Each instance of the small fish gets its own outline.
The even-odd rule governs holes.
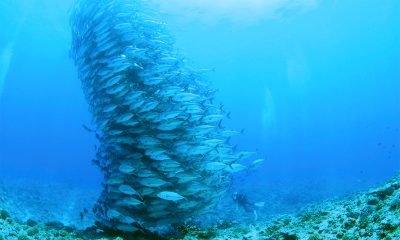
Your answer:
[[[247,167],[241,164],[235,163],[234,163],[230,165],[228,171],[234,173],[242,171],[246,169],[247,169]]]
[[[200,95],[198,95],[191,93],[180,93],[172,97],[172,100],[176,102],[183,102],[192,101],[200,97],[198,96]]]
[[[118,189],[119,189],[119,191],[125,194],[130,195],[138,195],[139,197],[139,193],[130,186],[128,185],[120,185]]]
[[[159,198],[170,201],[178,201],[184,199],[184,197],[179,194],[175,192],[165,191],[161,191],[163,192],[159,192],[157,195]]]
[[[160,77],[150,77],[152,78],[147,78],[143,80],[143,83],[146,85],[152,86],[153,85],[157,85],[164,81],[164,78]]]
[[[150,101],[152,102],[148,102],[142,106],[141,107],[139,111],[139,113],[142,113],[150,111],[154,109],[158,106],[158,102],[154,101]]]
[[[82,124],[82,126],[84,129],[85,130],[89,132],[94,132],[96,131],[88,127],[84,124]]]
[[[117,123],[125,122],[131,119],[134,115],[131,113],[127,113],[125,114],[124,114],[118,117],[116,120]]]
[[[113,104],[109,104],[111,105],[108,105],[103,108],[103,112],[107,113],[115,110],[118,106]]]
[[[118,211],[113,209],[109,209],[107,212],[107,217],[110,218],[116,218],[120,216],[121,215],[119,211],[118,213]]]
[[[255,160],[250,164],[250,168],[253,169],[257,168],[266,160],[262,159],[257,159]]]
[[[173,120],[171,121],[167,121],[163,122],[157,126],[157,129],[163,131],[170,131],[174,130],[179,127],[179,126],[183,124],[183,121],[177,121]]]
[[[119,170],[121,172],[125,174],[130,174],[134,172],[135,171],[135,167],[127,163],[124,163],[120,165]]]
[[[133,197],[128,197],[126,198],[121,199],[123,200],[119,200],[114,204],[121,206],[131,207],[135,207],[139,205],[142,205],[143,203],[143,202]]]
[[[139,230],[138,228],[130,225],[122,224],[120,224],[116,226],[117,229],[124,232],[134,232]]]
[[[214,114],[212,115],[204,116],[202,119],[203,123],[207,124],[212,123],[218,122],[222,120],[224,117],[223,115],[219,114]]]
[[[142,178],[144,179],[140,179],[139,182],[141,184],[144,186],[149,187],[153,187],[157,188],[166,185],[171,183],[169,183],[163,180],[156,178]]]
[[[205,165],[204,169],[210,171],[217,171],[227,168],[228,166],[227,164],[220,162],[210,162]]]

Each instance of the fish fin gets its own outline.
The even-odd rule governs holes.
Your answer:
[[[213,148],[219,155],[218,146],[218,145],[217,145]],[[211,149],[210,153],[212,151]]]
[[[220,120],[218,124],[218,126],[220,129],[224,129],[224,127],[222,125],[222,120]]]

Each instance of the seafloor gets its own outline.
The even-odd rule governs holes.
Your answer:
[[[215,226],[207,229],[201,229],[191,226],[180,226],[177,231],[178,237],[164,237],[141,234],[133,236],[119,235],[115,233],[105,232],[95,228],[90,228],[84,231],[54,223],[39,223],[32,220],[23,221],[14,219],[0,204],[0,240],[57,239],[187,239],[225,239],[283,239],[287,240],[296,239],[304,239],[308,240],[327,239],[400,239],[400,174],[383,185],[341,200],[333,200],[310,205],[303,208],[295,214],[285,214],[245,224],[241,224],[230,221],[221,222]]]

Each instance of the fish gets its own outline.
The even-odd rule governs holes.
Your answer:
[[[107,81],[104,85],[103,88],[109,88],[120,82],[125,79],[123,75],[117,75],[108,80]]]
[[[235,146],[230,145],[230,138],[242,133],[225,128],[225,118],[230,119],[230,113],[226,113],[222,105],[213,103],[217,89],[211,88],[202,71],[189,66],[188,61],[175,49],[173,37],[169,34],[164,23],[153,10],[141,1],[120,0],[104,1],[76,0],[71,15],[71,55],[77,68],[83,91],[91,113],[98,143],[94,159],[104,176],[103,190],[98,199],[96,206],[100,209],[96,215],[97,221],[114,230],[125,232],[134,232],[177,223],[183,223],[202,214],[213,212],[218,202],[227,192],[232,174],[258,166],[263,162],[255,160],[248,166],[237,162],[252,157],[254,152],[237,152]]]
[[[139,124],[139,121],[134,120],[130,119],[132,120],[123,121],[122,123],[123,125],[133,127]]]
[[[171,160],[171,158],[166,154],[152,154],[154,155],[150,155],[150,157],[152,160],[161,161]]]
[[[107,94],[112,95],[122,91],[126,86],[124,84],[120,84],[120,85],[115,86],[111,88],[108,88],[106,91]]]
[[[96,131],[90,128],[84,124],[82,124],[82,126],[86,131],[90,132],[94,132]]]
[[[181,202],[178,204],[178,208],[183,209],[188,209],[193,208],[199,205],[201,205],[196,201],[183,201],[185,202]]]
[[[212,130],[216,128],[215,126],[211,125],[199,125],[189,130],[189,133],[192,135],[204,135],[211,132]]]
[[[179,93],[172,97],[172,100],[176,102],[184,102],[196,100],[196,99],[200,97],[199,96],[195,94],[191,93],[187,93],[184,92],[180,93]]]
[[[129,207],[135,207],[139,206],[143,204],[143,202],[133,197],[127,197],[125,198],[124,198],[120,200],[116,201],[116,203],[114,203],[118,206]]]
[[[217,171],[228,168],[228,165],[224,163],[220,162],[210,162],[205,165],[204,169],[210,171]]]
[[[105,106],[103,110],[103,112],[107,113],[110,112],[114,111],[118,106],[114,104],[110,104],[106,106]]]
[[[254,152],[250,152],[242,151],[244,152],[239,152],[237,155],[238,158],[242,160],[245,159],[249,158],[250,157],[256,153]]]
[[[212,149],[213,151],[213,148],[209,146],[204,146],[204,145],[202,146],[197,146],[191,147],[190,152],[190,154],[195,155],[205,154],[211,151]]]
[[[157,127],[158,130],[165,131],[171,131],[176,129],[183,124],[183,121],[175,120],[171,120],[173,121],[167,121],[160,123]]]
[[[148,136],[141,136],[138,138],[138,142],[144,145],[145,146],[156,146],[161,144],[160,140],[154,137]]]
[[[203,123],[208,124],[221,121],[224,117],[224,115],[218,114],[211,114],[213,115],[209,115],[205,116],[201,119]]]
[[[156,178],[157,176],[157,174],[156,173],[151,171],[147,169],[141,169],[141,170],[135,173],[135,175],[141,178]]]
[[[140,99],[130,104],[130,108],[128,108],[132,111],[134,111],[140,108],[145,102],[145,100],[144,99]]]
[[[257,168],[266,160],[262,159],[257,159],[255,160],[250,164],[250,168],[253,169]]]
[[[149,78],[145,78],[143,81],[144,84],[147,85],[151,86],[153,85],[157,85],[163,82],[164,80],[164,78],[160,77],[153,77]]]
[[[185,172],[181,172],[183,173],[179,173],[174,176],[177,178],[178,178],[178,183],[184,183],[192,181],[198,179],[196,178],[200,178],[198,176]]]
[[[152,195],[155,191],[155,189],[151,188],[143,188],[139,190],[141,195],[143,196],[147,196]]]
[[[135,171],[135,167],[133,165],[126,163],[122,163],[119,168],[119,171],[125,174],[130,174],[134,172]]]
[[[170,112],[166,112],[160,113],[156,119],[154,119],[154,123],[155,122],[167,121],[175,118],[182,114],[180,111],[168,111]]]
[[[143,178],[139,180],[139,183],[144,186],[149,187],[153,187],[157,188],[166,185],[167,185],[171,184],[161,179],[155,178]]]
[[[128,195],[138,195],[139,197],[139,193],[130,186],[128,185],[120,185],[118,189],[119,189],[120,192]]]
[[[178,201],[184,199],[184,197],[179,194],[175,192],[167,191],[161,191],[163,192],[159,192],[157,195],[159,198],[170,201]]]
[[[148,102],[140,107],[139,113],[142,113],[154,110],[158,105],[158,102],[156,101],[151,101],[149,102]]]
[[[242,171],[246,169],[247,169],[247,167],[241,164],[235,163],[234,163],[230,165],[228,171],[229,171],[234,173]]]
[[[162,161],[161,161],[157,163],[160,166],[164,168],[176,168],[181,166],[181,164],[179,162],[168,159],[167,161],[167,159]]]
[[[121,213],[114,209],[108,209],[107,214],[108,217],[112,219],[113,218],[117,218],[122,215],[121,214]]]
[[[127,113],[125,114],[124,114],[116,118],[116,122],[118,123],[125,122],[131,119],[131,117],[132,119],[134,115],[131,113]]]
[[[133,224],[133,223],[137,222],[134,218],[127,216],[120,216],[118,219],[123,223],[125,223],[129,225],[129,224]]]
[[[168,132],[162,132],[156,135],[158,139],[163,140],[172,140],[178,138],[179,136],[174,133]]]
[[[124,98],[125,98],[123,104],[124,105],[129,105],[138,100],[138,98],[142,96],[145,92],[143,91],[132,91],[128,93]]]
[[[222,136],[227,137],[232,137],[237,135],[241,133],[241,132],[236,131],[232,130],[225,130],[221,132]]]
[[[116,229],[117,229],[124,232],[134,232],[139,230],[140,229],[136,227],[131,225],[123,224],[118,224],[117,226],[116,224]]]
[[[122,176],[120,177],[114,176],[116,177],[111,177],[106,180],[105,183],[109,185],[118,185],[124,182],[124,178]]]

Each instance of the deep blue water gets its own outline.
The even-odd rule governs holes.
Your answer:
[[[278,5],[273,8],[250,6],[264,1],[252,1],[242,9],[238,3],[245,2],[231,0],[231,7],[212,6],[203,7],[193,0],[194,8],[166,6],[161,7],[171,33],[176,38],[176,45],[194,67],[214,69],[206,74],[218,92],[218,99],[231,114],[231,120],[224,122],[226,127],[245,131],[231,141],[241,150],[257,151],[257,157],[265,157],[267,161],[256,171],[250,174],[238,174],[236,178],[241,190],[279,183],[281,187],[292,188],[297,184],[304,189],[328,190],[333,195],[364,188],[388,179],[399,171],[400,163],[400,3],[395,0],[373,1],[300,1],[289,8]],[[90,116],[69,51],[71,37],[68,22],[69,9],[72,1],[52,1],[48,0],[16,1],[5,0],[0,3],[0,54],[12,52],[11,57],[0,57],[2,67],[9,60],[9,68],[5,70],[4,85],[0,85],[0,178],[29,179],[51,182],[62,182],[78,186],[98,186],[102,176],[91,163],[94,153],[95,137],[82,128],[82,124],[90,124]],[[251,9],[257,9],[257,14],[252,14]]]

